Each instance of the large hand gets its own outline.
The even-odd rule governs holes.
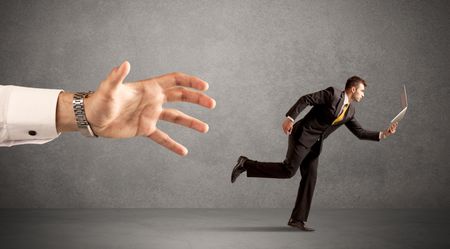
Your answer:
[[[292,131],[293,125],[293,121],[288,118],[286,118],[283,123],[282,126],[282,128],[284,132],[286,135],[290,135]]]
[[[211,109],[215,107],[215,100],[200,91],[208,90],[208,83],[198,78],[180,73],[173,73],[154,78],[128,83],[123,82],[130,71],[130,64],[126,61],[121,65],[114,69],[100,85],[96,92],[90,95],[85,100],[86,117],[96,135],[104,137],[117,138],[125,138],[137,136],[145,136],[180,155],[186,155],[188,151],[184,146],[176,142],[165,133],[157,128],[158,119],[183,125],[201,132],[207,132],[209,128],[206,123],[187,115],[176,109],[163,109],[163,103],[181,101],[194,103]],[[188,88],[200,90],[196,91]]]

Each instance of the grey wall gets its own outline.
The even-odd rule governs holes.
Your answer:
[[[281,123],[285,113],[301,95],[322,89],[331,85],[342,88],[346,79],[355,74],[365,78],[369,84],[364,102],[357,104],[358,118],[365,128],[376,130],[385,129],[390,119],[400,110],[399,96],[403,83],[408,86],[410,108],[396,135],[379,143],[358,140],[344,127],[335,132],[325,143],[319,166],[319,175],[313,206],[318,207],[416,207],[421,208],[450,207],[449,130],[449,108],[450,4],[446,1],[0,1],[0,83],[49,88],[60,88],[70,91],[94,89],[112,68],[126,59],[132,64],[128,82],[174,71],[180,71],[199,76],[210,83],[209,94],[217,100],[217,107],[213,112],[189,105],[173,105],[208,122],[211,128],[208,134],[200,134],[174,125],[161,123],[160,127],[189,148],[190,155],[182,159],[145,138],[125,140],[87,139],[78,134],[64,134],[48,144],[0,148],[0,207],[293,207],[300,176],[287,180],[249,179],[242,177],[233,186],[229,182],[230,172],[238,156],[242,154],[258,160],[280,161],[284,159],[288,138],[281,132]]]

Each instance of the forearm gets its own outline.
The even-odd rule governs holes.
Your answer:
[[[308,104],[305,101],[304,95],[291,107],[285,115],[287,117],[291,117],[294,121],[296,118],[302,110],[304,110]]]
[[[362,131],[360,131],[358,135],[356,135],[359,139],[364,140],[380,141],[380,140],[384,137],[380,136],[380,132],[376,131],[372,131],[364,130]]]
[[[378,131],[372,131],[364,129],[357,120],[353,117],[349,120],[349,121],[345,123],[346,127],[357,137],[360,139],[365,140],[369,140],[378,141],[382,138],[382,134]]]
[[[328,88],[320,91],[305,95],[299,98],[299,99],[289,110],[286,114],[285,116],[288,116],[295,120],[300,113],[308,106],[311,106],[323,104],[330,100],[331,96],[333,96],[333,91],[335,90],[331,87]]]
[[[61,92],[59,95],[57,104],[56,117],[56,127],[58,132],[65,132],[76,131],[78,130],[72,105],[73,97],[74,94],[69,92]]]

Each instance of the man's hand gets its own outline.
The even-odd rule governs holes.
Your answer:
[[[113,69],[106,79],[102,81],[96,92],[85,98],[85,109],[87,119],[96,135],[111,138],[126,138],[138,136],[146,136],[159,144],[180,155],[185,155],[189,152],[185,147],[174,140],[165,133],[157,128],[157,121],[162,120],[179,124],[206,134],[209,128],[207,124],[176,109],[164,109],[162,105],[168,102],[176,102],[180,101],[193,103],[210,109],[214,108],[216,104],[215,100],[204,93],[208,88],[208,83],[198,78],[180,73],[174,73],[135,82],[123,83],[130,70],[130,64],[126,61],[121,65]],[[59,131],[65,131],[60,125]],[[74,119],[73,111],[70,112]]]
[[[282,128],[284,132],[286,135],[290,135],[292,131],[293,125],[293,123],[291,119],[287,118],[283,121]]]
[[[386,138],[391,135],[395,133],[396,131],[397,125],[398,127],[398,122],[394,122],[396,123],[393,123],[384,131],[382,133],[383,138]]]

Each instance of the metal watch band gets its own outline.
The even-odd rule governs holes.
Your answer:
[[[78,128],[82,135],[86,136],[87,137],[98,137],[93,131],[87,120],[85,112],[84,103],[84,98],[87,98],[89,94],[94,93],[91,91],[87,92],[78,92],[74,94],[73,100],[72,105],[73,103],[73,108]]]

